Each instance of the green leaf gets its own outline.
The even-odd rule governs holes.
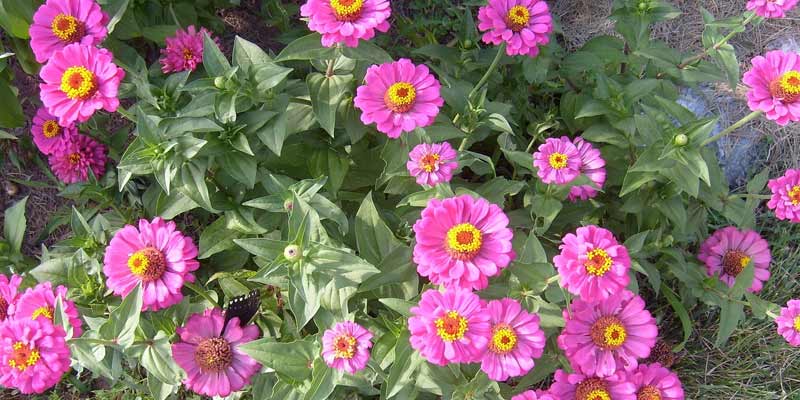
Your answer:
[[[26,224],[25,209],[28,197],[26,196],[12,206],[6,209],[4,213],[4,238],[10,243],[12,250],[16,253],[20,253],[23,240],[26,228]]]
[[[751,287],[753,282],[755,269],[751,260],[740,273],[736,276],[734,284],[730,289],[728,295],[733,299],[740,299],[743,294]]]
[[[490,127],[494,130],[507,133],[513,135],[514,133],[509,123],[506,118],[502,114],[494,113],[489,115],[487,120]]]
[[[257,164],[255,157],[244,154],[240,152],[233,151],[229,151],[217,159],[224,171],[238,181],[244,184],[249,189],[254,188],[256,182]]]
[[[215,209],[211,204],[211,200],[207,185],[205,181],[206,167],[203,163],[194,160],[184,164],[181,170],[181,179],[182,183],[181,192],[188,197],[203,207],[210,211]]]
[[[403,245],[397,240],[393,233],[381,218],[379,213],[374,204],[372,192],[369,192],[364,198],[356,214],[355,228],[355,232],[358,249],[361,256],[368,261],[376,265],[380,263],[384,258],[396,248]]]
[[[0,104],[3,104],[3,108],[0,112],[0,127],[9,128],[13,128],[22,126],[25,123],[26,119],[17,96],[14,92],[11,87],[4,79],[0,79]]]
[[[69,345],[72,357],[81,365],[96,374],[112,380],[116,379],[117,375],[110,365],[110,360],[106,357],[106,353],[114,350],[103,346],[99,346],[90,338],[83,338],[74,338],[69,341]]]
[[[215,104],[214,108],[215,112],[215,118],[224,124],[228,124],[235,122],[237,114],[236,113],[236,101],[238,93],[228,92],[222,92],[217,95],[215,99]]]
[[[317,33],[313,33],[297,39],[287,45],[278,55],[276,61],[302,60],[323,59],[328,60],[334,58],[335,54],[335,48],[327,48],[322,46],[321,41],[321,35]]]
[[[272,62],[272,58],[257,45],[244,39],[237,35],[234,40],[234,44],[232,60],[235,66],[241,66],[245,71],[249,70],[253,67]]]
[[[311,384],[303,399],[306,400],[327,400],[335,388],[341,373],[336,369],[328,367],[324,360],[320,357],[315,360],[313,366]]]
[[[35,2],[28,0],[2,0],[0,3],[0,25],[8,34],[17,38],[24,39],[30,38],[29,33],[29,25],[31,24],[34,11]],[[0,103],[1,104],[10,104],[8,103]]]
[[[265,238],[250,238],[246,239],[234,239],[233,242],[252,254],[272,260],[282,255],[284,250],[288,243],[283,241]]]
[[[290,273],[289,278],[290,282],[288,303],[291,310],[294,313],[298,330],[302,329],[314,316],[320,308],[320,295],[328,280],[327,277],[324,282],[320,277],[311,274],[301,270]]]
[[[53,310],[53,324],[56,326],[61,326],[66,334],[66,339],[72,338],[73,332],[73,328],[70,323],[68,314],[67,315],[63,305],[63,299],[61,295],[56,298]]]
[[[715,342],[716,347],[722,347],[728,340],[738,325],[739,321],[743,320],[745,316],[743,310],[743,304],[739,302],[723,301],[720,306],[721,307],[719,328]]]
[[[416,306],[416,303],[400,299],[394,298],[383,298],[378,300],[391,309],[397,312],[406,318],[411,316],[410,308]]]
[[[231,65],[220,50],[216,43],[206,34],[204,34],[203,59],[203,65],[209,77],[223,76],[231,67]]]
[[[746,187],[747,193],[755,194],[759,194],[763,190],[767,183],[769,179],[770,168],[767,167],[755,176],[747,183]]]
[[[691,336],[693,329],[692,321],[686,309],[681,301],[677,297],[677,296],[670,287],[663,283],[661,286],[661,291],[665,296],[680,320],[683,331],[683,341],[674,347],[673,351],[677,352],[683,349]]]
[[[198,259],[206,259],[217,253],[227,250],[235,246],[234,240],[241,236],[238,231],[228,229],[226,223],[226,217],[220,217],[215,221],[204,229],[199,238],[199,250]]]
[[[270,63],[261,64],[254,67],[255,74],[254,75],[255,81],[257,82],[256,89],[257,92],[263,95],[267,95],[267,92],[272,89],[285,80],[288,75],[294,70],[294,69],[282,67],[270,62]]]
[[[339,103],[347,90],[353,78],[353,75],[335,75],[327,77],[325,75],[317,73],[308,74],[307,81],[313,110],[317,120],[321,127],[332,137],[334,136],[336,113]]]
[[[68,270],[71,260],[65,257],[60,257],[47,260],[43,262],[28,272],[38,281],[43,282],[49,281],[53,285],[60,285],[68,283]]]
[[[341,49],[344,56],[352,59],[368,61],[373,64],[381,64],[393,61],[392,57],[384,50],[369,40],[360,40],[357,47],[343,46]]]
[[[326,148],[315,151],[308,160],[309,169],[313,177],[327,176],[328,180],[325,184],[332,193],[336,194],[343,184],[350,167],[350,159],[346,156],[330,148]]]
[[[169,336],[162,331],[158,331],[154,338],[146,341],[142,346],[141,361],[142,366],[151,374],[163,383],[175,385],[180,383],[181,370],[175,362],[172,356],[171,346]]]
[[[555,198],[541,195],[535,195],[531,202],[531,208],[532,212],[536,217],[534,221],[534,228],[536,233],[541,235],[547,231],[555,218],[561,211],[563,204]]]
[[[112,311],[107,322],[100,328],[101,335],[106,339],[113,341],[123,348],[129,348],[134,341],[136,329],[138,328],[140,316],[142,312],[143,296],[141,282],[123,299],[121,304]]]
[[[624,245],[627,249],[630,254],[633,255],[637,253],[641,250],[644,245],[650,230],[639,232],[629,237],[625,240]]]
[[[302,340],[286,343],[277,341],[273,338],[263,338],[240,345],[239,349],[267,368],[271,368],[280,374],[286,375],[298,381],[306,380],[311,374],[310,367],[315,359],[319,359],[320,345],[319,337],[314,336],[308,336]]]
[[[386,399],[394,397],[397,394],[405,387],[413,385],[412,377],[417,371],[419,367],[423,362],[422,357],[410,346],[410,333],[405,329],[402,334],[398,339],[394,350],[395,360],[390,369],[384,385],[385,390],[381,390],[386,393]]]
[[[107,34],[110,36],[113,31],[114,31],[115,27],[123,17],[127,10],[130,0],[109,0],[103,8],[106,13],[111,16],[107,25]]]

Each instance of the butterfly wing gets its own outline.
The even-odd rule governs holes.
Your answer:
[[[228,322],[238,316],[240,326],[245,326],[255,315],[258,311],[261,303],[259,289],[254,289],[249,294],[236,297],[230,301],[225,309],[225,326],[227,326]]]

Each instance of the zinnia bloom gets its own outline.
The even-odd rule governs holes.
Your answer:
[[[86,135],[76,134],[68,140],[64,141],[60,147],[56,148],[54,153],[49,157],[49,161],[51,168],[57,177],[65,183],[69,184],[79,182],[87,182],[89,175],[89,169],[93,172],[95,177],[99,179],[105,173],[106,153],[106,147]]]
[[[529,390],[512,397],[511,400],[558,400],[547,392],[539,390],[537,391]]]
[[[73,329],[73,337],[79,337],[82,332],[82,321],[74,302],[68,300],[67,295],[68,289],[64,286],[59,286],[53,289],[51,282],[48,281],[37,284],[34,288],[28,288],[24,293],[20,295],[17,301],[11,305],[11,313],[14,319],[25,319],[46,321],[52,323],[54,320],[54,309],[57,297],[61,297],[64,313],[68,316],[69,322]]]
[[[366,367],[370,356],[369,350],[372,346],[371,338],[373,337],[372,333],[355,322],[346,321],[338,323],[332,328],[325,331],[322,340],[323,345],[322,354],[323,358],[328,366],[354,374]]]
[[[768,120],[773,120],[779,125],[784,126],[791,122],[800,121],[800,60],[798,54],[776,50],[768,52],[765,56],[757,56],[752,59],[753,68],[744,74],[742,80],[750,89],[747,93],[748,105],[752,111],[764,111]]]
[[[198,313],[191,315],[183,327],[179,327],[176,331],[182,341],[172,344],[172,355],[175,361],[188,374],[183,382],[186,387],[200,395],[224,397],[243,388],[250,383],[251,377],[260,370],[261,365],[239,349],[241,345],[257,339],[260,333],[258,327],[252,324],[241,327],[237,316],[225,324],[225,316],[219,308],[205,310],[202,314]]]
[[[40,76],[44,82],[40,84],[41,99],[49,113],[57,117],[61,126],[68,126],[76,122],[86,122],[99,108],[114,113],[120,104],[117,97],[119,84],[125,75],[125,71],[114,64],[112,53],[106,50],[75,43],[67,46],[54,54],[40,72]]]
[[[713,235],[706,239],[699,249],[698,258],[705,263],[708,276],[719,275],[720,280],[732,287],[737,276],[752,262],[754,269],[754,279],[749,291],[756,292],[761,290],[765,281],[769,279],[770,275],[769,267],[771,260],[771,256],[768,242],[762,238],[753,230],[739,230],[734,227],[726,227],[716,231]]]
[[[775,320],[777,327],[778,334],[784,337],[791,346],[800,347],[800,300],[794,299],[789,301],[786,307],[781,308],[779,316]]]
[[[537,169],[537,175],[543,182],[549,184],[554,183],[560,185],[567,184],[579,176],[581,172],[580,168],[582,164],[581,156],[577,148],[568,137],[564,136],[560,138],[550,138],[546,139],[545,143],[538,147],[538,151],[533,154],[534,159],[533,164]]]
[[[410,174],[415,177],[418,184],[432,186],[442,182],[449,182],[452,178],[452,172],[458,167],[458,163],[454,161],[457,157],[457,153],[448,142],[429,144],[425,143],[417,145],[409,154],[410,159],[407,163],[407,168]]]
[[[488,303],[486,310],[490,316],[491,330],[491,337],[486,352],[481,361],[481,368],[491,380],[504,381],[511,377],[523,376],[535,366],[534,360],[541,357],[547,341],[543,331],[539,327],[539,315],[531,314],[522,308],[518,301],[508,298],[500,300],[493,300]]]
[[[569,374],[560,369],[555,372],[554,381],[549,390],[552,396],[557,399],[568,400],[637,400],[637,397],[634,384],[628,381],[624,372],[619,372],[608,377],[602,378],[583,375],[579,373]]]
[[[597,303],[590,303],[580,298],[574,299],[571,304],[571,316],[565,309],[563,313],[566,324],[558,338],[558,345],[565,352],[574,370],[587,375],[602,377],[610,376],[621,370],[630,371],[638,367],[638,359],[648,357],[657,340],[658,330],[655,320],[645,306],[644,300],[630,291],[624,290],[609,298]]]
[[[48,0],[33,14],[33,22],[30,26],[29,33],[31,38],[30,45],[37,62],[45,63],[58,51],[71,44],[76,43],[86,46],[94,46],[100,44],[107,35],[108,16],[94,0]]]
[[[211,32],[202,26],[198,31],[193,25],[189,25],[186,30],[180,29],[176,30],[175,36],[166,38],[166,48],[160,50],[162,56],[159,61],[162,65],[162,73],[167,73],[185,71],[194,71],[199,63],[200,65],[203,60],[204,34],[211,36]]]
[[[564,236],[560,247],[561,253],[554,257],[553,261],[558,270],[561,286],[588,302],[600,301],[616,295],[628,286],[630,278],[628,273],[631,263],[627,249],[621,245],[609,230],[592,225],[577,228],[575,234],[570,233]]]
[[[375,30],[386,33],[390,26],[387,20],[391,14],[390,0],[309,0],[300,8],[301,16],[308,18],[308,28],[322,35],[321,44],[326,47],[330,47],[338,43],[342,43],[350,47],[357,47],[359,39],[369,40],[375,36]]]
[[[448,289],[443,293],[433,289],[428,289],[422,294],[419,304],[409,309],[413,315],[408,321],[409,330],[411,334],[410,343],[425,358],[431,363],[443,366],[449,363],[467,363],[479,361],[486,350],[491,334],[489,315],[484,309],[478,296],[468,290],[456,289]]]
[[[376,123],[378,130],[391,138],[398,138],[402,132],[409,132],[418,127],[424,127],[432,124],[444,102],[440,94],[441,85],[425,65],[414,65],[408,58],[397,61],[369,67],[365,76],[365,85],[359,86],[354,101],[355,106],[362,111],[361,120],[364,124]]]
[[[54,154],[58,148],[62,147],[65,142],[72,140],[72,137],[78,134],[76,129],[73,124],[68,127],[63,127],[58,124],[58,120],[54,117],[44,108],[39,108],[33,120],[32,132],[33,140],[37,147],[43,154],[48,155]]]
[[[789,11],[797,5],[798,0],[748,0],[746,7],[749,10],[753,11],[758,15],[765,18],[784,18],[787,11]]]
[[[0,325],[0,385],[10,388],[15,388],[24,394],[41,393],[57,384],[61,378],[70,368],[70,352],[65,341],[65,333],[62,327],[56,326],[48,321],[24,319],[9,319]]]
[[[602,157],[600,151],[593,147],[591,143],[582,139],[581,137],[577,137],[572,141],[578,150],[581,161],[580,172],[588,177],[598,189],[590,185],[580,185],[571,187],[568,197],[573,202],[578,199],[585,200],[595,197],[604,184],[606,179],[605,161]]]
[[[480,290],[488,286],[488,278],[499,274],[515,256],[511,241],[514,233],[508,227],[509,220],[499,207],[481,198],[476,199],[467,194],[442,200],[431,199],[421,214],[421,218],[413,226],[416,238],[413,257],[420,275],[427,277],[434,283],[452,287]]]
[[[768,208],[774,210],[777,217],[782,220],[788,220],[794,223],[800,222],[800,170],[793,169],[789,169],[785,171],[784,175],[779,178],[769,180],[768,186],[772,192],[772,196],[767,204]]]
[[[10,280],[6,275],[0,274],[0,323],[8,318],[14,316],[11,313],[11,305],[14,304],[18,297],[18,288],[22,281],[21,277],[17,275],[12,275]]]
[[[681,382],[675,373],[657,363],[653,364],[644,364],[628,374],[628,380],[636,386],[637,400],[684,400],[684,393]]]
[[[185,281],[194,282],[195,278],[192,272],[200,268],[196,258],[198,250],[191,238],[178,231],[174,222],[166,222],[157,216],[152,222],[140,218],[138,229],[131,225],[127,225],[117,232],[111,240],[105,252],[103,273],[108,277],[106,284],[116,295],[125,297],[141,281],[143,293],[143,310],[159,310],[179,303],[183,297],[181,290]]]
[[[538,46],[549,44],[549,35],[553,28],[552,18],[549,12],[547,3],[543,0],[489,0],[487,4],[479,9],[478,20],[479,20],[478,29],[485,32],[482,39],[485,43],[500,45],[503,41],[507,43],[506,53],[511,56],[518,55],[526,55],[530,57],[536,57],[539,52]]]

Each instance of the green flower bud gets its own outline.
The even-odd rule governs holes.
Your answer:
[[[679,146],[684,146],[689,142],[688,137],[684,134],[679,134],[675,136],[673,141],[674,145]]]
[[[219,89],[223,89],[225,88],[226,80],[224,77],[220,76],[214,78],[214,86]]]
[[[283,254],[286,259],[291,262],[294,262],[298,260],[301,256],[301,250],[299,246],[295,245],[289,245],[285,247]]]

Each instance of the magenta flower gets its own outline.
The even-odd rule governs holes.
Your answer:
[[[545,391],[537,390],[538,391],[528,390],[512,397],[511,400],[558,400],[549,393]]]
[[[778,332],[791,346],[800,347],[800,300],[794,299],[788,302],[786,307],[781,308],[779,316],[775,320]]]
[[[565,309],[563,313],[566,324],[558,339],[558,345],[565,353],[573,369],[587,375],[602,377],[610,376],[619,371],[630,371],[638,367],[638,359],[648,357],[656,341],[658,330],[655,320],[646,309],[644,299],[625,289],[614,296],[596,303],[590,303],[580,298],[572,300],[571,315]]]
[[[793,169],[789,169],[785,171],[784,175],[779,178],[769,180],[768,186],[772,192],[772,196],[767,204],[768,208],[774,210],[777,217],[782,220],[788,220],[794,223],[800,222],[800,170]]]
[[[581,161],[580,172],[588,177],[597,188],[590,185],[580,185],[571,187],[570,192],[568,196],[569,200],[574,202],[578,199],[587,200],[596,196],[599,189],[602,189],[606,179],[605,161],[602,157],[600,151],[593,147],[591,143],[582,139],[581,137],[577,137],[572,141],[578,150]]]
[[[681,382],[676,374],[657,363],[652,364],[645,364],[639,365],[637,369],[630,372],[627,377],[630,382],[634,384],[636,388],[637,400],[684,400],[684,393]]]
[[[22,281],[22,277],[15,274],[11,275],[10,281],[6,275],[0,274],[0,323],[8,318],[13,317],[11,313],[11,307],[16,301],[19,295],[18,288]]]
[[[758,15],[765,18],[785,18],[785,13],[797,6],[798,0],[748,0],[746,7],[749,10],[753,11]]]
[[[24,394],[41,393],[57,384],[61,378],[70,368],[70,351],[65,341],[65,333],[62,327],[56,326],[49,321],[24,319],[9,319],[0,325],[0,385],[9,388],[15,388]]]
[[[63,147],[65,142],[72,140],[73,136],[78,135],[78,130],[72,125],[65,127],[60,126],[57,119],[47,112],[46,108],[39,108],[33,119],[32,133],[34,142],[39,150],[46,155],[52,155],[61,147]]]
[[[65,183],[69,184],[79,182],[87,182],[90,170],[94,173],[95,177],[99,179],[105,173],[106,153],[106,147],[87,136],[79,134],[75,134],[71,139],[63,142],[61,147],[56,148],[55,151],[49,158],[50,167],[58,178]]]
[[[565,235],[560,246],[561,253],[555,256],[553,261],[558,270],[561,285],[571,293],[579,296],[587,302],[596,302],[616,295],[629,284],[630,278],[628,273],[631,263],[627,249],[619,243],[612,233],[606,229],[592,225],[577,228],[575,234],[570,233]]]
[[[310,30],[318,32],[322,35],[322,45],[329,48],[337,43],[342,43],[350,47],[357,47],[359,39],[368,40],[373,38],[376,30],[382,32],[387,32],[390,26],[387,20],[391,15],[390,0],[309,0],[300,8],[301,16],[308,18],[308,26]]]
[[[251,377],[260,370],[261,365],[239,349],[241,345],[257,339],[260,334],[258,327],[252,324],[241,327],[237,316],[225,324],[225,316],[219,308],[213,308],[190,316],[183,327],[179,327],[176,331],[182,341],[172,344],[172,355],[177,365],[184,369],[187,375],[183,382],[187,388],[201,395],[224,397],[243,388],[250,383]]]
[[[369,67],[365,76],[365,85],[359,86],[354,101],[355,106],[362,111],[361,120],[364,124],[377,123],[377,130],[392,138],[398,138],[402,132],[409,132],[418,127],[425,127],[432,124],[444,102],[440,94],[441,85],[425,65],[415,65],[408,59],[403,58],[397,61]]]
[[[31,38],[30,45],[37,62],[45,63],[58,51],[71,44],[76,43],[86,46],[94,46],[99,44],[106,38],[107,30],[108,16],[94,0],[47,0],[45,4],[41,5],[33,15],[33,22],[28,29]]]
[[[561,400],[638,400],[637,397],[634,384],[628,381],[624,372],[620,372],[605,378],[586,376],[579,373],[569,374],[560,369],[555,372],[554,381],[549,390],[552,396]]]
[[[769,266],[771,261],[771,255],[768,242],[759,236],[755,231],[749,230],[741,231],[734,227],[725,227],[714,232],[714,234],[705,240],[700,247],[697,258],[705,263],[708,276],[719,275],[719,279],[731,287],[734,285],[736,277],[752,262],[754,269],[754,279],[749,292],[757,292],[761,290],[764,282],[768,280],[770,276]]]
[[[468,290],[456,289],[447,289],[443,293],[433,289],[429,289],[422,293],[420,303],[409,310],[414,315],[408,319],[408,326],[411,334],[410,343],[425,358],[431,363],[443,366],[449,363],[468,363],[480,360],[487,348],[491,335],[490,316],[484,309],[478,296]]]
[[[480,290],[488,286],[488,278],[500,274],[515,256],[511,241],[514,233],[508,227],[509,220],[499,207],[481,198],[476,199],[467,194],[442,200],[431,199],[412,228],[417,238],[413,253],[413,259],[420,275],[428,277],[432,283],[451,287]]]
[[[415,146],[409,154],[409,160],[406,165],[410,174],[415,177],[418,184],[421,185],[434,186],[439,183],[444,182],[449,182],[452,178],[452,172],[459,166],[456,161],[457,153],[448,142],[429,144],[425,143]]]
[[[581,156],[577,148],[568,137],[563,136],[560,138],[550,138],[546,139],[545,143],[538,147],[538,151],[533,154],[534,159],[533,164],[537,169],[537,175],[543,182],[549,184],[554,183],[560,185],[566,184],[577,178],[581,172],[580,168],[582,164]]]
[[[372,346],[372,333],[355,322],[346,321],[338,323],[332,328],[325,331],[322,340],[323,345],[322,354],[324,360],[329,367],[345,371],[350,374],[354,374],[365,368],[369,360],[370,354],[369,350]]]
[[[117,232],[111,240],[105,252],[103,272],[107,277],[106,285],[118,296],[125,296],[141,282],[143,293],[143,310],[156,311],[179,303],[183,298],[181,290],[185,281],[194,282],[195,278],[193,272],[200,267],[196,257],[198,251],[191,238],[178,231],[174,222],[167,222],[157,217],[150,222],[140,218],[138,229],[131,225],[127,225]]]
[[[28,288],[25,292],[21,294],[16,302],[11,305],[11,313],[14,319],[25,319],[45,321],[52,323],[54,320],[54,309],[57,297],[61,298],[63,309],[69,320],[69,322],[73,329],[73,337],[79,337],[82,333],[82,321],[74,302],[68,300],[67,295],[68,289],[64,286],[59,286],[53,289],[51,282],[48,281],[37,284],[34,288]]]
[[[198,31],[193,25],[189,25],[186,30],[180,29],[176,30],[175,36],[166,38],[166,48],[160,50],[162,56],[159,61],[162,65],[162,73],[167,73],[185,71],[194,71],[198,64],[202,64],[203,58],[204,34],[211,36],[211,32],[202,26]],[[219,40],[214,38],[215,42]]]
[[[522,308],[518,301],[508,298],[490,301],[486,307],[486,311],[490,315],[491,331],[491,338],[484,356],[481,361],[481,368],[491,380],[504,381],[511,377],[523,376],[535,366],[534,359],[541,358],[546,342],[546,338],[539,326],[539,315],[531,314]]]
[[[40,71],[40,76],[43,81],[40,85],[40,97],[48,112],[57,117],[61,126],[68,126],[76,122],[86,122],[99,108],[114,113],[120,104],[117,97],[119,84],[125,75],[125,71],[114,64],[112,53],[106,50],[75,43],[67,46],[53,54],[49,61]]]
[[[778,125],[784,126],[791,122],[800,121],[800,79],[800,61],[798,54],[777,50],[768,52],[765,56],[757,56],[752,59],[753,68],[744,74],[742,80],[750,89],[747,93],[748,105],[752,111],[763,111],[766,115],[767,119],[775,121]]]
[[[526,55],[530,57],[536,57],[539,52],[538,46],[549,44],[549,36],[553,28],[552,17],[549,12],[547,3],[543,0],[489,0],[487,4],[479,9],[478,20],[479,20],[478,29],[484,32],[482,39],[485,43],[498,45],[504,42],[507,43],[506,53],[511,56],[520,55]]]

